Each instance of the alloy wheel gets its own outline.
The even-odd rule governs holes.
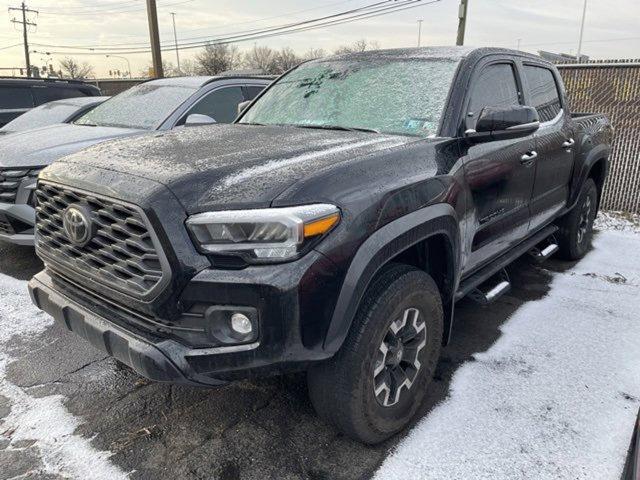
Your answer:
[[[401,317],[392,322],[380,345],[374,367],[373,375],[374,385],[374,393],[377,400],[383,407],[389,407],[398,403],[403,392],[410,390],[421,368],[419,354],[426,344],[427,338],[426,324],[419,310],[415,308],[409,308],[404,310]]]

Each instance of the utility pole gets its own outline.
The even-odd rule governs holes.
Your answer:
[[[177,40],[176,25],[175,18],[176,14],[172,12],[171,13],[173,24],[173,28],[174,36],[175,48],[177,64],[177,69],[179,73],[181,73],[180,64],[179,52]]]
[[[582,14],[581,25],[580,29],[578,47],[576,57],[577,61],[580,62],[582,48],[583,36],[587,6],[587,0],[584,0],[583,10]]]
[[[147,9],[149,28],[154,74],[155,79],[164,77],[162,62],[157,15],[156,0],[147,0]]]
[[[458,16],[459,20],[456,45],[460,46],[464,45],[464,41],[466,25],[467,14],[468,2],[470,0],[460,0],[459,11]]]
[[[423,20],[422,19],[418,19],[420,20],[417,20],[418,24],[418,44],[417,42],[418,47],[421,47],[421,33]]]
[[[39,13],[35,10],[32,10],[27,8],[24,2],[22,2],[20,7],[18,8],[13,7],[8,9],[9,12],[14,11],[21,11],[22,15],[22,21],[14,19],[11,20],[11,22],[17,24],[21,24],[23,28],[23,35],[24,47],[26,70],[27,76],[30,77],[32,76],[30,61],[28,41],[28,26],[36,26],[37,24],[33,22],[27,20],[26,13]]]

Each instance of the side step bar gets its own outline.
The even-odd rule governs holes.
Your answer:
[[[509,265],[514,261],[531,250],[546,239],[554,234],[559,228],[555,225],[548,225],[530,238],[524,241],[505,254],[493,261],[470,276],[462,280],[458,289],[454,297],[455,302],[466,296],[476,288]]]
[[[508,276],[507,271],[504,269],[494,276],[495,280],[490,283],[491,278],[484,283],[489,285],[491,288],[485,292],[481,287],[481,285],[473,289],[468,295],[471,299],[482,305],[486,305],[491,303],[510,291],[511,287],[511,283]]]
[[[541,248],[540,244],[536,246],[529,251],[529,254],[537,261],[541,263],[546,260],[559,250],[559,247],[557,242],[553,235],[548,239],[547,245]]]

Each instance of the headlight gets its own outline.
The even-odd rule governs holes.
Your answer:
[[[340,213],[337,207],[327,204],[316,204],[304,206],[232,211],[209,212],[191,216],[186,223],[202,252],[208,253],[239,256],[250,262],[259,263],[283,261],[298,257],[307,243],[316,240],[336,226],[340,219]]]

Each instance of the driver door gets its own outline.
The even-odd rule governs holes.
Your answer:
[[[535,140],[533,134],[523,138],[491,141],[465,146],[463,160],[466,182],[469,188],[472,217],[469,222],[472,234],[467,237],[470,244],[466,245],[467,258],[464,273],[469,273],[507,250],[526,237],[530,218],[529,206],[535,175]],[[465,129],[473,129],[483,107],[507,107],[523,104],[523,94],[515,63],[505,60],[486,64],[480,67],[473,79],[466,103]]]

